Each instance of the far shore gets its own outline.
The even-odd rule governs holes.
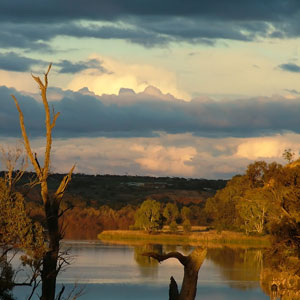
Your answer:
[[[170,233],[165,230],[160,232],[148,233],[144,231],[138,230],[106,230],[98,234],[98,239],[104,241],[116,242],[120,241],[135,242],[145,242],[168,243],[201,245],[206,244],[223,244],[257,246],[262,246],[266,247],[270,246],[269,237],[267,236],[249,236],[242,233],[227,231],[223,231],[219,234],[216,230],[200,231],[193,231],[189,233],[177,232],[179,233]]]

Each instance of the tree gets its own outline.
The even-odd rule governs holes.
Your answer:
[[[46,251],[42,226],[37,222],[35,222],[29,218],[25,206],[25,201],[23,195],[15,190],[15,185],[21,178],[27,165],[26,163],[20,163],[18,172],[14,170],[21,156],[22,152],[21,148],[11,149],[6,152],[2,147],[2,161],[6,168],[3,178],[0,178],[0,268],[0,295],[5,299],[12,299],[11,290],[16,286],[32,286],[31,296],[27,299],[30,299],[39,283],[37,278],[40,274],[40,266],[43,255]],[[15,282],[15,275],[19,270],[13,269],[8,256],[12,256],[19,250],[23,250],[23,254],[20,258],[23,265],[27,265],[33,272],[22,282]]]
[[[292,150],[291,148],[287,148],[289,149],[285,149],[282,155],[283,158],[289,163],[290,163],[294,160],[295,154]]]
[[[25,127],[23,113],[15,96],[13,94],[12,96],[19,114],[20,126],[27,155],[35,170],[38,181],[45,214],[45,220],[46,228],[45,232],[47,236],[47,250],[43,256],[42,261],[41,277],[42,283],[42,291],[41,300],[55,300],[56,281],[57,275],[61,269],[65,261],[64,259],[61,259],[60,253],[59,242],[63,236],[63,230],[59,223],[59,219],[63,214],[64,211],[60,211],[62,199],[74,169],[75,165],[71,168],[69,173],[64,177],[56,191],[53,195],[49,194],[47,181],[50,163],[50,155],[52,143],[52,131],[55,126],[59,113],[53,114],[51,115],[47,97],[48,79],[48,75],[52,65],[50,64],[47,71],[44,76],[44,82],[42,82],[40,78],[32,75],[33,78],[37,83],[40,90],[45,113],[46,136],[46,140],[44,162],[42,165],[39,163],[37,155],[33,153],[29,139]],[[62,292],[57,296],[61,298]]]
[[[249,190],[245,193],[245,196],[241,198],[237,205],[241,219],[244,224],[243,226],[246,233],[247,234],[251,232],[255,232],[259,234],[263,234],[265,230],[266,220],[267,214],[269,210],[270,201],[269,200],[270,198],[266,189],[262,188],[257,188]]]
[[[147,231],[147,232],[151,232],[162,228],[162,222],[161,205],[160,203],[156,201],[149,198],[149,199],[145,200],[137,211],[134,218],[135,218],[135,227],[143,229]]]
[[[167,225],[168,224],[169,224],[177,219],[179,215],[179,212],[176,204],[172,203],[167,203],[163,211],[163,216],[165,217]]]
[[[233,230],[238,230],[240,227],[240,219],[239,212],[236,206],[241,196],[243,196],[245,192],[249,187],[249,181],[247,177],[238,175],[234,177],[229,181],[224,189],[218,191],[214,197],[208,199],[205,206],[205,210],[210,219],[212,219],[215,226],[218,230],[222,230],[226,229]]]
[[[181,213],[181,217],[183,221],[188,220],[190,221],[191,219],[192,212],[190,208],[186,206],[184,206],[183,208],[182,206]]]

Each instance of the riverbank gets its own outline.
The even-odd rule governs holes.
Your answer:
[[[154,233],[150,234],[143,231],[133,230],[107,230],[102,232],[98,235],[98,239],[105,241],[140,241],[149,242],[168,243],[191,244],[203,244],[208,243],[245,245],[262,246],[269,246],[269,240],[268,236],[259,237],[257,236],[248,236],[244,234],[236,232],[224,231],[218,233],[214,230],[200,232],[184,233],[172,233],[162,232]]]

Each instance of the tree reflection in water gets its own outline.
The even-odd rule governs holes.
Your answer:
[[[210,248],[207,254],[207,259],[212,260],[216,266],[217,264],[220,268],[220,272],[225,279],[229,281],[229,286],[233,288],[244,290],[252,289],[258,287],[260,278],[259,275],[262,267],[263,249],[245,248],[234,248],[225,246],[221,247]]]
[[[154,277],[157,275],[158,269],[157,271],[158,261],[153,258],[146,256],[143,255],[143,253],[148,252],[152,252],[160,254],[162,254],[163,250],[163,246],[159,244],[147,244],[143,245],[136,245],[134,248],[134,259],[138,265],[142,276],[145,277]]]
[[[274,255],[270,256],[267,251],[264,258],[264,266],[261,272],[260,277],[260,284],[263,291],[268,295],[269,295],[271,300],[300,300],[300,261],[296,256],[283,257],[279,255]]]

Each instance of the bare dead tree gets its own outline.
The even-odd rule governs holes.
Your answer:
[[[53,195],[49,195],[47,180],[49,172],[50,162],[50,157],[52,142],[52,130],[55,126],[59,113],[53,113],[51,115],[47,98],[48,76],[52,64],[50,64],[47,71],[44,75],[44,82],[38,77],[32,75],[33,78],[37,83],[40,90],[45,112],[46,140],[44,162],[40,164],[37,157],[33,152],[25,127],[23,113],[15,96],[11,95],[14,101],[19,114],[19,118],[21,130],[25,148],[30,161],[33,166],[37,176],[41,190],[41,197],[43,202],[46,219],[46,231],[48,242],[48,248],[43,258],[41,275],[42,283],[42,291],[41,300],[54,300],[55,296],[56,280],[59,269],[57,265],[59,257],[59,242],[62,238],[62,234],[59,222],[59,217],[61,216],[60,205],[67,186],[70,181],[75,165],[71,169],[68,174],[64,177],[56,191]]]
[[[144,253],[143,255],[151,257],[155,259],[159,262],[161,262],[170,258],[176,258],[184,267],[184,276],[181,289],[179,293],[177,284],[173,276],[169,279],[171,280],[169,287],[169,300],[194,300],[196,296],[198,275],[199,270],[206,256],[207,250],[200,247],[195,249],[192,253],[187,256],[185,256],[178,252],[170,252],[166,254],[160,254],[152,252],[148,253]]]

